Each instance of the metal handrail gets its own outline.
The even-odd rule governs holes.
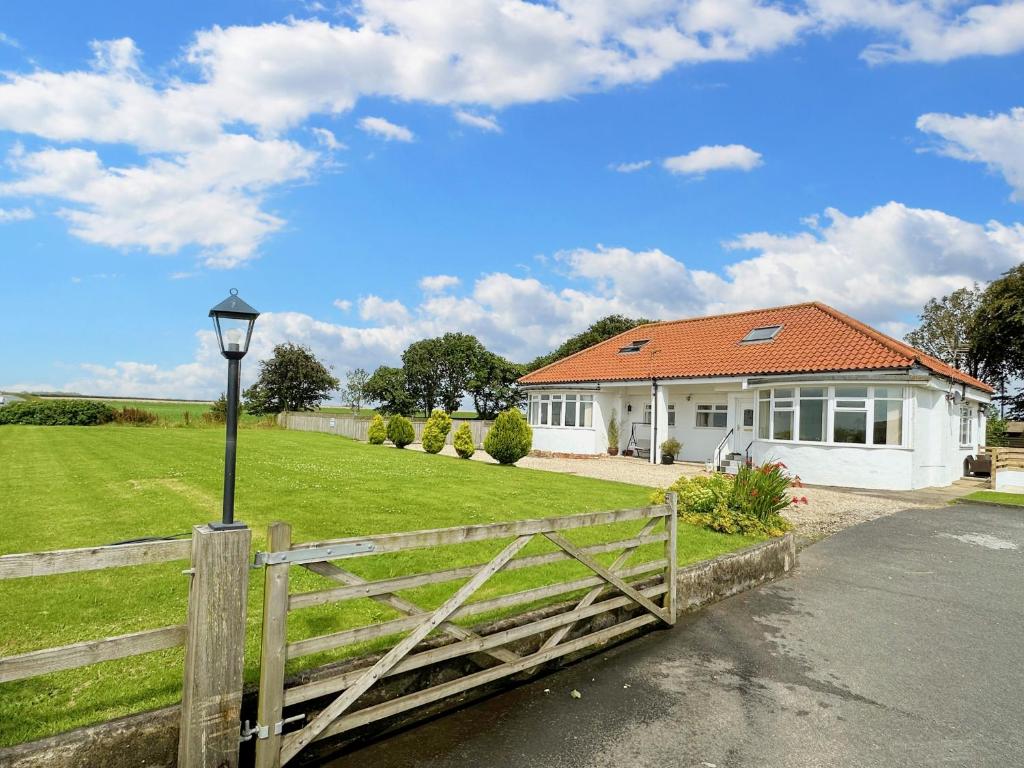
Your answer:
[[[750,449],[754,441],[753,438],[748,444],[745,449],[744,454],[745,464],[750,465]]]
[[[735,428],[730,428],[726,435],[716,448],[713,454],[714,470],[718,471],[721,464],[721,451],[732,435],[733,435]]]

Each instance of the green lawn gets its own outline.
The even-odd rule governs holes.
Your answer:
[[[237,516],[253,527],[255,548],[263,548],[266,524],[278,519],[292,523],[295,541],[556,515],[643,505],[649,493],[645,488],[360,444],[330,435],[273,430],[244,430],[239,439]],[[219,518],[224,436],[218,431],[110,426],[91,428],[0,426],[0,554],[112,543],[126,539],[188,532],[192,525]],[[0,656],[179,623],[185,616],[187,584],[184,562],[0,582]],[[178,649],[0,685],[0,746],[34,739],[77,726],[172,703],[179,699],[182,653]],[[374,578],[486,561],[508,542],[496,541],[355,559],[345,566],[365,577]],[[290,616],[289,637],[297,639],[398,616],[391,609],[367,599],[298,611]],[[497,575],[477,600],[584,573],[578,564],[562,563]],[[751,544],[754,540],[680,525],[679,553],[683,564]],[[257,678],[262,575],[252,571],[246,673],[249,682]],[[632,535],[639,522],[589,530],[571,537],[580,544]],[[439,605],[459,584],[429,586],[402,594],[428,607]],[[327,582],[299,568],[293,568],[292,591],[326,588]],[[296,660],[306,666],[339,657],[335,652]],[[535,541],[524,554],[549,550]],[[659,556],[648,548],[641,560]]]
[[[963,497],[963,500],[999,504],[1018,506],[1024,506],[1024,494],[989,491],[977,491]]]

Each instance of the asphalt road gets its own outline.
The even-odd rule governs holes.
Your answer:
[[[346,755],[332,763],[333,768],[675,767],[958,766],[1024,766],[1024,510],[960,505],[940,509],[909,511],[856,526],[804,550],[795,575],[685,617],[674,631],[660,631],[565,670]]]

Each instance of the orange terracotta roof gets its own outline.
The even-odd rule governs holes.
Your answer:
[[[820,302],[642,325],[528,374],[519,380],[524,384],[544,384],[728,376],[910,369],[916,363],[936,373],[989,393],[994,391],[990,386],[902,342],[896,340]],[[743,344],[739,342],[751,329],[775,325],[783,326],[771,342]],[[638,353],[622,354],[617,351],[634,340],[649,340]]]

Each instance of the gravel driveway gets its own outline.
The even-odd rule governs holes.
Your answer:
[[[783,514],[793,522],[798,535],[808,539],[817,539],[856,524],[892,514],[900,510],[937,506],[978,488],[970,486],[902,492],[867,491],[818,486],[807,486],[799,490],[799,496],[807,496],[808,504],[792,507]],[[703,464],[686,462],[669,465],[653,465],[644,460],[629,457],[553,458],[529,456],[516,463],[522,467],[653,487],[667,487],[682,475],[693,476],[706,474]],[[484,451],[478,449],[472,460],[495,463]],[[456,456],[451,446],[444,446],[443,455]],[[422,450],[418,443],[408,449]]]

